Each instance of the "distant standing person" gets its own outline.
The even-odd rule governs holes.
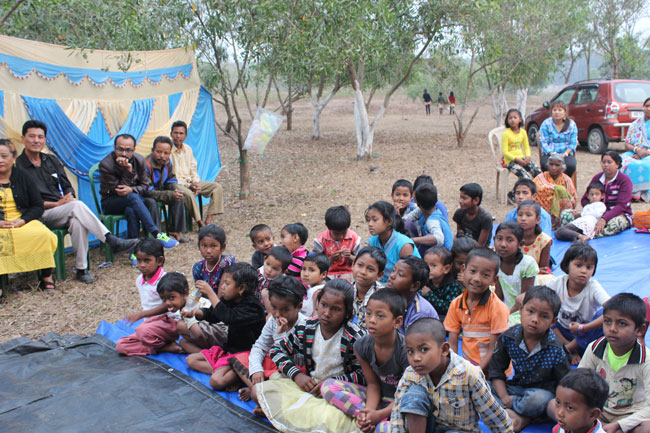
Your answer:
[[[423,96],[424,103],[425,105],[426,115],[430,115],[430,108],[432,100],[431,96],[428,92],[427,89],[424,89]]]
[[[455,96],[453,91],[450,91],[449,98],[448,96],[449,108],[449,114],[451,115],[455,114]]]
[[[197,222],[200,227],[213,223],[215,215],[224,213],[223,194],[223,188],[219,183],[200,180],[197,170],[197,164],[190,146],[184,143],[187,136],[187,124],[182,121],[177,121],[172,124],[171,135],[173,141],[174,147],[171,155],[178,183],[177,189],[183,192],[184,196],[184,201],[187,211],[191,211],[193,217]],[[210,203],[205,221],[202,221],[197,201],[193,198],[199,194],[210,199]]]
[[[445,98],[442,94],[440,91],[437,99],[438,107],[440,116],[441,115],[443,114],[443,108],[446,103],[447,102]]]

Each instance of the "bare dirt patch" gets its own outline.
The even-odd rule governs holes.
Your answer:
[[[496,176],[486,137],[495,124],[488,105],[481,109],[463,148],[456,147],[451,116],[434,114],[426,116],[422,105],[402,97],[395,97],[375,133],[374,158],[368,162],[356,162],[352,99],[342,97],[331,102],[322,115],[323,140],[311,141],[311,105],[306,101],[295,104],[294,131],[279,130],[264,156],[250,156],[252,183],[250,199],[241,201],[237,199],[239,184],[238,154],[235,145],[221,137],[220,145],[223,168],[217,180],[223,184],[226,192],[226,212],[218,221],[228,235],[227,252],[233,254],[241,261],[250,261],[253,249],[247,235],[253,224],[265,223],[271,226],[277,238],[283,224],[299,221],[306,225],[310,233],[309,249],[315,235],[324,229],[324,212],[330,206],[343,204],[348,206],[353,216],[352,227],[365,239],[369,238],[363,214],[369,204],[378,200],[389,200],[392,183],[399,178],[413,179],[422,172],[432,175],[438,188],[440,198],[452,213],[457,206],[459,188],[464,182],[479,182],[484,188],[483,206],[501,222],[510,208],[496,203]],[[103,262],[102,250],[91,249],[91,270],[97,281],[89,285],[79,284],[73,277],[74,262],[72,253],[67,255],[68,280],[57,282],[57,291],[47,294],[35,291],[9,292],[5,305],[0,307],[0,342],[21,336],[38,338],[50,331],[83,335],[93,334],[101,320],[114,322],[140,307],[139,298],[134,282],[138,274],[123,254],[110,268],[96,269],[97,264]],[[193,242],[181,245],[167,253],[165,270],[184,272],[191,280],[191,265],[201,259],[197,246],[196,231],[190,235]],[[593,175],[599,171],[599,157],[580,149],[578,153],[578,186],[581,191]],[[10,281],[10,286],[36,285],[36,273],[19,275]],[[542,101],[532,98],[530,108],[534,109]],[[616,143],[612,148],[622,151],[622,145]],[[510,175],[510,186],[517,179]],[[534,147],[533,154],[537,161],[537,151]]]

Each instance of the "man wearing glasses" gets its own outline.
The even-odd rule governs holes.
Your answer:
[[[37,120],[30,120],[24,123],[22,130],[22,142],[24,146],[23,153],[16,159],[16,165],[27,172],[34,185],[39,191],[44,201],[44,212],[40,220],[51,229],[65,228],[70,234],[72,246],[75,252],[76,279],[85,283],[90,283],[95,280],[87,271],[88,234],[92,233],[97,239],[109,245],[115,253],[135,248],[136,240],[124,240],[111,235],[109,231],[85,204],[75,198],[75,192],[59,159],[53,154],[42,153],[46,140],[47,128],[45,124]]]
[[[151,184],[145,169],[145,158],[135,152],[136,139],[130,134],[121,134],[115,137],[114,150],[101,161],[99,166],[100,178],[100,193],[102,197],[101,204],[104,214],[125,214],[127,221],[127,234],[129,239],[135,239],[139,237],[140,221],[145,230],[151,234],[162,243],[165,248],[174,248],[178,242],[165,234],[159,231],[144,201],[148,190]],[[135,257],[131,255],[131,260],[133,264]]]

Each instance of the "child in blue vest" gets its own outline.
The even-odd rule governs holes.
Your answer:
[[[418,208],[405,216],[405,220],[416,221],[418,234],[413,240],[421,256],[431,247],[437,245],[443,245],[447,248],[451,248],[453,241],[453,235],[447,220],[442,214],[440,210],[436,208],[437,200],[437,190],[435,186],[430,184],[422,184],[415,190],[415,198]]]

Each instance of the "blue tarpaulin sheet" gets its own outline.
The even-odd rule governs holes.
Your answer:
[[[636,233],[632,230],[628,230],[616,236],[592,240],[588,243],[597,251],[599,260],[594,278],[598,280],[611,296],[621,292],[631,292],[643,297],[650,296],[650,267],[648,263],[650,248],[650,235]],[[189,369],[185,361],[185,355],[163,353],[152,357],[195,379],[209,387],[209,376]],[[130,325],[123,321],[113,324],[105,322],[100,323],[97,333],[103,335],[113,342],[122,337],[133,333],[137,324]],[[554,240],[551,253],[556,263],[553,269],[555,275],[562,275],[559,265],[570,243]],[[233,392],[218,392],[225,398],[234,404],[250,411],[256,406],[251,402],[246,403],[239,400],[237,393]],[[550,423],[531,425],[522,431],[529,433],[550,432],[552,427]],[[481,426],[485,433],[489,431],[481,422]]]

